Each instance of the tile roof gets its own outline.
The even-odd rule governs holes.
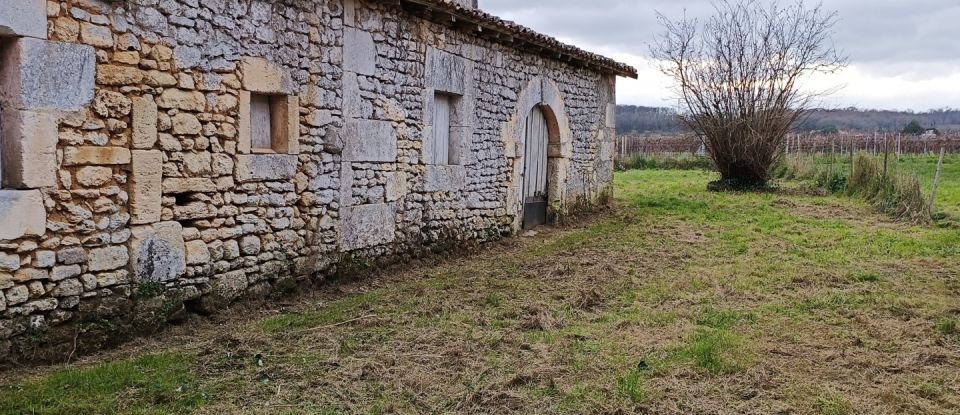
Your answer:
[[[399,3],[403,6],[411,7],[422,17],[449,24],[458,29],[472,31],[493,41],[553,59],[575,63],[603,73],[627,77],[637,79],[637,70],[631,66],[568,44],[511,21],[505,20],[478,9],[463,7],[449,0],[380,0],[386,2]]]

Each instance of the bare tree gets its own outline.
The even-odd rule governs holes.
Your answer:
[[[772,167],[780,156],[785,136],[816,100],[830,91],[812,91],[801,88],[800,83],[806,76],[816,73],[832,73],[846,66],[847,60],[834,46],[831,39],[838,18],[836,12],[825,11],[820,4],[809,6],[802,0],[783,6],[776,1],[764,3],[754,0],[717,0],[713,3],[715,14],[702,22],[685,16],[675,22],[658,12],[658,19],[665,30],[651,46],[652,57],[659,62],[661,71],[675,81],[681,107],[681,121],[701,138],[721,174],[724,187],[765,187]]]

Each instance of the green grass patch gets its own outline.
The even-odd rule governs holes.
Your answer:
[[[59,371],[45,377],[19,384],[0,387],[0,413],[13,414],[188,414],[208,401],[208,395],[198,387],[199,382],[192,368],[193,360],[185,356],[171,354],[143,355],[135,359],[107,363],[88,368],[76,368]]]
[[[360,317],[360,312],[365,311],[375,304],[384,295],[380,291],[354,295],[332,303],[318,310],[310,312],[282,315],[257,322],[256,326],[261,330],[268,333],[280,333],[308,329],[340,322],[353,318]]]
[[[617,378],[616,389],[619,395],[627,399],[633,403],[638,404],[646,402],[651,399],[651,394],[647,386],[647,380],[644,375],[637,371],[633,371],[623,376]]]
[[[830,396],[819,396],[816,400],[816,408],[819,414],[824,415],[848,415],[853,413],[852,406],[846,398],[841,396],[832,395]]]
[[[960,322],[958,318],[951,316],[946,316],[948,317],[943,317],[938,320],[935,325],[935,330],[939,333],[945,336],[951,337],[955,337],[960,338]]]
[[[697,324],[715,329],[728,329],[739,324],[751,324],[757,317],[752,313],[735,310],[724,310],[711,307],[707,307],[701,311],[697,319]]]
[[[744,368],[744,363],[741,358],[741,348],[744,344],[743,339],[728,330],[703,328],[697,330],[688,343],[676,351],[675,358],[681,361],[689,362],[713,375],[728,374],[739,372]]]

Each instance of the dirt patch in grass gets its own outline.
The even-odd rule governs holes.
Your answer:
[[[98,365],[135,361],[145,355],[177,356],[154,368],[164,393],[145,395],[134,386],[94,391],[96,407],[79,406],[80,396],[46,381],[57,376],[59,368],[33,368],[5,374],[0,405],[11,405],[8,391],[34,388],[34,397],[55,396],[62,404],[37,413],[63,413],[64,407],[103,412],[234,414],[534,413],[555,414],[640,413],[797,414],[894,413],[952,414],[960,410],[960,346],[957,280],[960,264],[950,247],[960,241],[943,230],[906,226],[895,232],[863,218],[861,208],[828,198],[815,205],[808,196],[710,194],[703,191],[707,174],[652,171],[619,175],[617,208],[574,227],[541,229],[535,238],[510,238],[466,255],[453,255],[373,272],[283,301],[192,322],[117,350],[85,358],[71,366],[75,379],[96,378]],[[182,396],[189,398],[157,401],[150,396]]]

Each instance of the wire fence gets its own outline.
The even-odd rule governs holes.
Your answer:
[[[893,133],[875,133],[871,134],[791,134],[785,139],[784,148],[785,153],[826,153],[847,154],[854,152],[865,152],[875,154],[881,154],[887,152],[895,154],[936,154],[943,148],[947,154],[960,154],[960,133],[918,136]],[[620,156],[634,156],[652,154],[682,154],[705,155],[705,148],[700,139],[692,135],[626,135],[617,137],[617,151]]]

